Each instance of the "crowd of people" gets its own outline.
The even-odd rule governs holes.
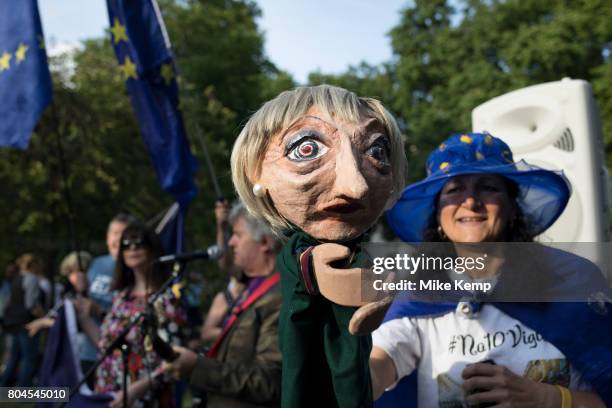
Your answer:
[[[44,330],[51,328],[55,322],[55,314],[65,299],[72,299],[75,303],[84,302],[90,303],[90,314],[100,322],[109,309],[112,298],[111,284],[122,233],[128,224],[135,221],[134,217],[124,214],[119,214],[111,220],[108,227],[106,239],[108,254],[93,259],[87,251],[74,251],[65,256],[59,266],[59,276],[53,286],[43,272],[43,262],[39,256],[32,254],[21,255],[14,264],[7,266],[2,285],[2,325],[5,355],[11,358],[3,358],[2,385],[31,386],[36,377],[40,362],[41,341]],[[78,338],[81,367],[84,372],[96,362],[98,347],[82,331]]]
[[[146,312],[149,305],[153,309],[155,333],[171,346],[184,346],[180,351],[211,349],[207,354],[216,356],[205,361],[225,362],[229,367],[224,370],[243,374],[231,381],[213,374],[218,370],[203,369],[207,375],[196,376],[199,383],[225,389],[217,395],[213,392],[206,393],[207,406],[227,406],[228,401],[245,393],[244,382],[249,381],[251,397],[254,401],[279,399],[280,354],[278,350],[276,324],[280,307],[278,273],[274,273],[274,259],[281,245],[279,240],[264,223],[250,216],[242,205],[237,204],[231,210],[227,201],[217,202],[216,214],[219,245],[227,245],[228,251],[220,261],[220,265],[228,270],[229,281],[226,289],[216,295],[202,325],[195,330],[197,336],[189,336],[191,329],[187,314],[189,303],[168,290],[150,305],[149,298],[171,274],[168,265],[151,262],[163,254],[160,240],[156,233],[129,215],[119,214],[109,222],[106,239],[108,254],[93,258],[86,251],[72,252],[63,259],[59,268],[61,280],[66,283],[58,293],[56,304],[49,309],[43,288],[42,261],[31,253],[21,256],[15,265],[7,267],[1,290],[4,306],[3,327],[5,355],[2,376],[3,386],[35,386],[43,348],[41,335],[55,324],[57,310],[67,299],[73,303],[79,328],[78,345],[81,372],[85,375],[124,329],[133,317]],[[132,327],[125,338],[130,347],[126,366],[120,349],[111,350],[87,381],[93,392],[114,395],[111,407],[123,406],[123,371],[127,366],[129,406],[181,406],[183,393],[177,382],[171,378],[172,370],[162,366],[161,358],[149,344],[148,332],[139,324]],[[253,330],[258,324],[263,326],[261,331]],[[253,364],[255,356],[264,360]],[[253,377],[253,372],[259,372],[261,378]],[[229,333],[229,325],[238,326]],[[270,356],[261,356],[265,349]],[[199,394],[197,386],[192,394]],[[252,371],[243,371],[250,365]]]
[[[584,302],[549,304],[487,296],[468,290],[459,298],[433,301],[404,294],[379,300],[360,297],[367,257],[361,248],[369,231],[384,212],[399,241],[447,244],[453,257],[474,256],[474,248],[463,244],[530,243],[562,214],[572,190],[565,175],[515,161],[508,145],[489,133],[460,133],[451,136],[432,152],[426,164],[427,178],[404,188],[406,157],[397,122],[379,101],[328,85],[286,91],[264,105],[248,121],[234,145],[231,167],[234,184],[240,199],[231,209],[226,201],[216,203],[217,244],[227,249],[218,264],[229,274],[227,288],[215,295],[206,314],[195,311],[172,289],[152,298],[172,273],[168,265],[152,262],[164,253],[158,236],[149,227],[122,213],[111,220],[107,232],[108,254],[93,259],[86,251],[72,252],[61,262],[60,273],[66,285],[53,297],[54,285],[43,274],[42,262],[34,254],[24,254],[6,268],[0,292],[0,310],[5,350],[0,386],[31,386],[36,376],[41,335],[58,323],[56,312],[66,301],[74,305],[78,327],[78,347],[82,373],[93,372],[87,381],[95,393],[110,395],[109,406],[182,406],[185,386],[190,386],[194,405],[213,407],[308,406],[369,407],[373,405],[407,407],[519,406],[532,407],[604,407],[612,403],[612,341],[609,285],[588,261],[533,245],[537,260],[517,276],[515,262],[502,245],[492,251],[481,269],[468,268],[462,280],[490,283],[494,294],[507,293],[511,282],[528,283],[538,273],[556,295],[568,290],[600,293],[598,307]],[[518,330],[519,341],[502,341],[469,350],[458,346],[460,339],[481,339],[499,332],[505,340]],[[457,280],[451,269],[437,268],[430,276],[443,283]],[[199,315],[199,336],[187,334],[192,314]],[[549,288],[533,285],[517,291],[536,295]],[[108,348],[123,334],[127,350]],[[170,358],[155,345],[159,340],[173,348]],[[139,324],[129,326],[135,316],[146,316]],[[520,341],[521,336],[532,336],[537,342]]]

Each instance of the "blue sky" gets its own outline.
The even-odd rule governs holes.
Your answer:
[[[327,73],[341,73],[350,65],[355,65],[363,61],[375,65],[391,59],[390,40],[386,33],[399,22],[399,10],[408,3],[404,0],[384,0],[380,1],[362,0],[257,0],[263,14],[258,24],[265,35],[265,49],[268,56],[279,68],[287,70],[300,82],[305,82],[308,73],[317,70]],[[62,50],[79,43],[82,39],[102,36],[108,23],[105,0],[38,0],[45,35],[50,51]]]

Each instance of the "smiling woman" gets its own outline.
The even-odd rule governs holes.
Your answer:
[[[453,242],[492,242],[503,241],[505,237],[506,227],[516,215],[516,202],[509,191],[516,191],[516,188],[511,188],[509,181],[499,175],[482,175],[468,175],[458,176],[452,179],[443,187],[439,197],[437,217],[439,226],[449,240]]]
[[[430,304],[409,295],[396,298],[383,323],[373,334],[373,347],[370,359],[374,396],[384,395],[379,407],[404,406],[413,407],[465,406],[604,407],[603,399],[612,400],[610,371],[612,363],[612,339],[607,335],[592,335],[595,330],[603,334],[612,323],[609,317],[590,308],[585,302],[569,304],[534,302],[544,298],[544,292],[561,293],[564,284],[566,292],[607,291],[607,283],[589,262],[574,255],[551,250],[534,243],[522,247],[523,262],[517,261],[506,245],[461,245],[488,242],[530,242],[553,223],[563,211],[571,192],[569,182],[561,172],[554,172],[514,161],[509,147],[500,139],[484,132],[452,135],[430,154],[427,163],[428,177],[407,187],[398,202],[389,212],[389,224],[401,238],[408,242],[436,241],[445,242],[455,258],[484,253],[484,268],[469,268],[457,279],[458,267],[440,267],[434,282],[461,290],[459,301],[446,297],[444,303]],[[528,293],[534,286],[538,297],[522,302],[501,296],[510,286],[522,293]],[[416,377],[416,388],[409,385],[409,377]],[[472,290],[489,288],[483,295]],[[537,281],[547,279],[547,286],[538,285]]]

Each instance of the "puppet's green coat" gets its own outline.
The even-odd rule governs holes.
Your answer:
[[[277,258],[277,268],[280,272],[283,299],[279,327],[279,338],[282,355],[282,407],[287,408],[310,407],[343,407],[355,408],[372,406],[372,392],[368,361],[372,345],[371,336],[353,336],[348,331],[348,324],[356,308],[337,305],[320,295],[311,295],[307,293],[299,269],[298,255],[305,249],[321,243],[298,230],[292,236]],[[362,257],[358,254],[350,266],[355,267],[362,263]]]

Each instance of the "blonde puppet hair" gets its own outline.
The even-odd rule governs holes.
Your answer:
[[[267,102],[257,111],[250,118],[236,140],[232,151],[231,160],[232,179],[238,195],[250,213],[257,217],[264,217],[275,232],[280,234],[291,227],[291,223],[278,213],[269,196],[256,197],[252,190],[261,170],[261,165],[268,146],[273,136],[284,129],[288,128],[305,114],[312,106],[316,106],[323,114],[347,122],[358,123],[365,117],[375,117],[384,127],[390,140],[390,155],[393,178],[393,188],[389,193],[388,208],[397,200],[405,184],[405,175],[406,161],[403,139],[396,122],[392,115],[386,110],[380,101],[371,98],[361,97],[345,89],[329,85],[321,85],[309,87],[299,87],[292,90],[283,92],[273,99]]]

